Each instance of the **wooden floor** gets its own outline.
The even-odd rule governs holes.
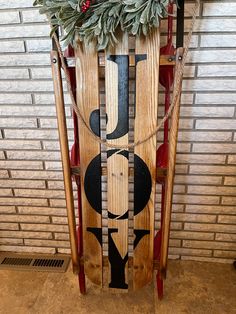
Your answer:
[[[46,273],[40,273],[13,271],[0,271],[0,314],[26,314],[30,313],[55,314],[60,314],[64,313],[69,314],[83,314],[88,313],[103,314],[126,314],[138,313],[143,314],[166,313],[177,314],[181,313],[212,314],[232,314],[236,313],[236,270],[230,265],[181,261],[171,261],[169,264],[169,271],[165,289],[165,298],[161,303],[157,300],[154,285],[150,285],[143,289],[135,293],[123,294],[111,294],[93,287],[89,286],[87,296],[80,296],[77,283],[77,278],[72,274],[70,268],[66,274]]]

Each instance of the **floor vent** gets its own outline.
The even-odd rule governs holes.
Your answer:
[[[14,253],[0,252],[0,269],[18,270],[31,271],[35,271],[58,272],[66,272],[70,261],[70,257],[62,255],[49,256],[39,255],[25,255]]]

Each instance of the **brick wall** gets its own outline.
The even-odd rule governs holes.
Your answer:
[[[59,148],[49,56],[50,47],[49,30],[44,17],[39,15],[37,10],[32,8],[32,0],[0,0],[0,160],[0,251],[54,253],[58,252],[69,253],[68,232]],[[235,111],[236,93],[236,3],[231,1],[202,1],[191,45],[191,49],[183,83],[183,91],[175,187],[170,252],[172,258],[199,260],[221,262],[231,262],[236,256],[236,115]],[[66,100],[70,140],[72,140],[72,121],[70,116],[69,99],[66,94]],[[186,31],[188,30],[193,2],[189,1],[186,10]],[[158,226],[160,203],[160,195],[158,195],[157,212],[156,217]]]

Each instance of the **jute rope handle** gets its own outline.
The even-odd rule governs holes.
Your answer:
[[[175,74],[176,76],[176,87],[173,92],[172,103],[169,108],[165,115],[161,121],[157,126],[149,135],[144,138],[127,145],[122,145],[112,144],[107,141],[102,139],[94,134],[77,105],[76,101],[73,94],[68,68],[67,64],[66,64],[60,43],[57,36],[56,37],[55,31],[52,36],[55,42],[61,62],[61,65],[64,71],[69,93],[72,103],[72,107],[81,123],[84,125],[94,139],[94,140],[103,145],[109,148],[121,149],[120,150],[133,148],[142,144],[146,142],[156,135],[161,128],[164,124],[167,119],[169,119],[174,108],[178,103],[181,92],[182,79],[185,65],[187,60],[187,56],[189,51],[190,45],[191,40],[195,23],[199,6],[200,6],[200,0],[197,0],[193,9],[192,18],[190,29],[187,38],[184,51],[179,69]],[[52,29],[52,25],[50,24],[50,25]]]

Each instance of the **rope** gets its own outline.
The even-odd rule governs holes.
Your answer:
[[[192,38],[193,31],[196,20],[198,9],[200,5],[200,0],[197,0],[193,9],[192,18],[190,29],[186,41],[186,47],[184,51],[181,64],[178,70],[175,75],[176,77],[175,82],[176,82],[174,90],[173,95],[172,103],[169,108],[165,115],[159,124],[149,135],[144,138],[130,144],[126,145],[111,144],[106,140],[104,140],[94,134],[77,105],[76,101],[73,94],[68,68],[66,63],[64,57],[60,43],[57,36],[54,31],[52,36],[55,42],[59,55],[61,61],[61,65],[65,73],[65,78],[67,83],[68,89],[69,94],[72,102],[72,107],[81,123],[82,123],[89,132],[94,139],[96,141],[101,144],[106,146],[108,148],[113,148],[122,150],[125,149],[131,149],[140,145],[148,141],[154,136],[155,136],[164,124],[166,120],[170,117],[174,108],[178,103],[181,92],[181,88],[184,69],[187,60],[187,56],[189,51],[191,38]],[[53,25],[50,23],[51,29]]]

